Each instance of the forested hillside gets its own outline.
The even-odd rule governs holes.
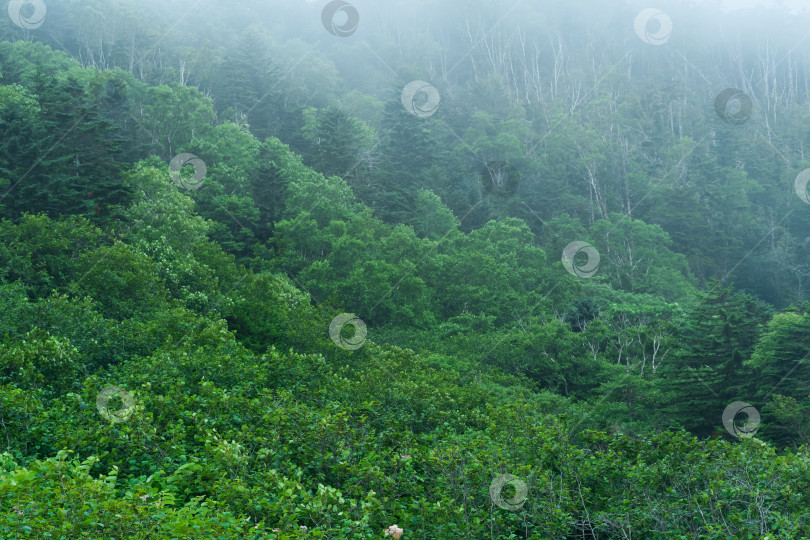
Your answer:
[[[708,0],[639,2],[282,0],[9,0],[0,13],[0,538],[424,539],[810,538],[810,155],[810,13],[785,6],[730,10]]]

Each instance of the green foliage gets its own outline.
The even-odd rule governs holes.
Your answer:
[[[427,190],[419,190],[416,197],[414,205],[415,222],[414,227],[415,231],[420,237],[424,237],[433,240],[438,240],[449,234],[452,231],[458,228],[459,222],[452,213],[442,202],[440,197],[434,193]]]
[[[120,185],[120,164],[117,159],[119,148],[113,134],[115,127],[104,119],[92,87],[93,81],[103,77],[97,72],[86,73],[57,55],[48,55],[46,47],[0,42],[0,65],[4,66],[3,84],[0,88],[0,127],[4,133],[14,133],[0,144],[0,186],[5,186],[3,217],[19,218],[25,212],[46,212],[51,216],[79,214],[100,219],[108,218],[114,206],[127,203],[130,194]],[[50,70],[62,68],[59,77],[50,74]],[[45,73],[40,62],[49,64]]]
[[[325,109],[306,108],[303,112],[304,118],[302,130],[302,136],[308,144],[305,153],[309,158],[308,165],[326,176],[338,175],[346,178],[361,162],[361,150],[369,144],[371,137],[370,129],[361,122],[353,118],[341,110],[333,107],[329,107]]]
[[[808,370],[807,364],[810,360],[810,316],[805,309],[775,314],[768,323],[751,356],[745,363],[756,371],[762,383],[756,397],[766,402],[765,411],[772,412],[775,425],[772,426],[774,438],[780,442],[807,443],[807,411],[810,395],[810,389],[807,384]]]
[[[2,362],[0,381],[28,390],[44,390],[51,395],[60,395],[78,386],[82,367],[77,349],[67,340],[56,338],[39,329],[35,328],[25,334],[21,340],[0,343],[0,355]]]
[[[2,278],[10,282],[18,280],[25,285],[26,290],[31,297],[45,297],[52,289],[64,287],[79,275],[80,265],[76,258],[77,253],[100,248],[104,243],[104,236],[101,230],[94,227],[84,218],[70,216],[56,222],[43,215],[32,215],[24,214],[17,224],[7,220],[0,221],[0,265]]]
[[[794,538],[810,536],[807,463],[810,432],[810,317],[806,297],[810,250],[801,244],[807,213],[785,212],[785,186],[800,172],[807,114],[798,87],[767,93],[768,139],[705,120],[703,89],[658,75],[662,57],[633,53],[633,69],[605,69],[587,48],[598,42],[606,55],[627,48],[590,27],[583,44],[564,44],[559,32],[581,35],[573,5],[539,18],[526,6],[515,6],[519,39],[505,42],[467,17],[461,24],[478,48],[434,38],[430,24],[398,33],[395,46],[381,24],[341,53],[317,51],[264,5],[246,28],[241,6],[202,0],[199,11],[216,24],[187,15],[169,30],[144,21],[148,9],[164,14],[165,2],[70,0],[49,6],[49,32],[31,33],[1,21],[0,59],[0,538],[380,538],[396,522],[407,538]],[[724,406],[743,399],[762,409],[761,437],[732,442],[718,437]],[[399,94],[408,80],[431,78],[441,65],[440,108],[430,117],[408,114]],[[569,275],[559,260],[564,247],[577,240],[592,242],[602,257],[598,274],[589,280]],[[173,184],[166,163],[179,152],[192,152],[206,163],[207,175],[198,191]],[[330,338],[330,323],[344,311],[364,320],[369,333],[359,349],[345,350]],[[507,511],[489,491],[503,473],[517,476],[529,489],[519,508]],[[520,179],[504,193],[481,171],[496,166]],[[553,29],[551,66],[532,39]],[[111,417],[98,397],[113,386],[127,392],[107,402]],[[306,3],[279,0],[293,19]],[[368,50],[397,76],[367,64]],[[518,496],[515,485],[506,485],[502,497]],[[414,13],[436,11],[417,1]],[[485,21],[489,6],[473,6]],[[606,15],[601,5],[588,20]]]
[[[751,373],[744,369],[744,360],[751,356],[763,326],[770,314],[768,308],[761,302],[750,296],[732,292],[731,287],[723,288],[716,283],[711,290],[701,295],[700,302],[693,310],[686,325],[679,334],[684,344],[674,359],[664,364],[662,371],[662,386],[668,391],[672,402],[669,407],[676,415],[675,423],[705,435],[715,426],[720,425],[720,417],[726,405],[751,393]]]
[[[683,300],[694,292],[686,258],[670,249],[671,242],[667,233],[657,225],[649,225],[639,220],[631,220],[619,214],[612,214],[609,220],[598,220],[589,230],[591,237],[601,239],[594,244],[600,249],[601,260],[600,275],[604,275],[615,289],[658,296],[668,301]]]
[[[99,460],[92,456],[82,461],[68,460],[70,452],[62,451],[54,458],[34,463],[30,469],[17,469],[5,473],[0,481],[0,493],[3,509],[9,509],[0,515],[0,533],[23,538],[32,534],[133,537],[144,531],[173,537],[179,535],[188,538],[210,538],[225,535],[250,535],[252,527],[243,519],[238,519],[227,512],[217,511],[216,505],[197,499],[180,505],[171,489],[162,489],[154,476],[128,484],[122,498],[117,495],[119,481],[117,467],[94,479],[89,472]],[[52,515],[59,515],[58,521],[53,519]]]

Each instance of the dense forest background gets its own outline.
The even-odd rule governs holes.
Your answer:
[[[726,9],[707,1],[628,2],[284,0],[254,1],[11,0],[0,13],[0,526],[1,538],[810,538],[810,190],[810,51],[809,14],[780,8]]]

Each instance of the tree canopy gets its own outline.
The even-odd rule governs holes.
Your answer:
[[[807,17],[775,10],[725,11],[707,3],[673,3],[649,11],[594,1],[552,5],[417,0],[404,7],[363,1],[173,2],[12,0],[0,23],[0,538],[555,538],[810,538],[808,453],[810,434],[810,197],[807,187],[810,54],[801,42]]]

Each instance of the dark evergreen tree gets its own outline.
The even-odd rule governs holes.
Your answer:
[[[18,218],[23,212],[45,212],[52,216],[63,214],[80,214],[105,218],[112,205],[125,204],[129,197],[128,191],[120,184],[120,164],[118,160],[118,142],[114,135],[115,127],[100,118],[97,100],[73,76],[62,80],[43,72],[37,72],[32,85],[31,95],[36,96],[36,109],[31,109],[30,99],[25,109],[35,116],[24,119],[16,113],[4,116],[3,123],[12,122],[4,132],[19,132],[18,138],[0,146],[0,166],[9,180],[9,190],[4,198],[8,217]],[[16,106],[22,106],[22,100],[16,99]]]
[[[754,370],[758,383],[755,396],[758,404],[762,406],[763,422],[769,422],[769,439],[785,444],[796,440],[795,424],[810,411],[810,304],[805,303],[775,315],[769,322],[750,359],[746,364],[749,368]],[[795,401],[804,411],[793,411],[791,415],[778,415],[779,401],[786,398]]]
[[[667,398],[666,412],[670,413],[673,424],[684,427],[701,436],[706,436],[716,427],[722,425],[721,417],[726,405],[737,399],[745,401],[753,399],[757,381],[750,378],[750,372],[742,363],[751,356],[760,334],[771,313],[766,305],[749,295],[733,292],[732,287],[723,287],[713,281],[709,291],[700,294],[700,300],[687,319],[687,323],[678,336],[682,347],[661,369],[659,382]]]
[[[305,163],[327,176],[337,175],[343,177],[354,176],[356,168],[361,165],[360,161],[361,143],[364,137],[363,129],[361,123],[337,107],[329,107],[322,109],[308,108],[304,110],[303,138],[307,142],[304,154],[306,158]]]
[[[417,192],[421,188],[430,189],[436,166],[441,166],[445,153],[438,134],[441,123],[434,117],[420,117],[408,112],[403,105],[400,90],[386,103],[382,131],[384,135],[383,154],[383,170],[377,178],[375,208],[386,220],[393,222],[406,222],[414,217],[414,203]],[[404,88],[408,82],[401,81],[397,88]]]
[[[566,315],[566,319],[570,322],[571,329],[575,332],[580,332],[584,331],[588,324],[599,316],[600,310],[598,304],[591,298],[588,297],[575,300],[572,307]]]
[[[215,71],[212,93],[217,110],[223,115],[223,119],[239,124],[246,120],[253,134],[261,140],[277,133],[282,109],[284,87],[281,74],[275,66],[267,52],[267,47],[263,39],[253,30],[246,30],[237,42],[230,48],[219,66]]]

